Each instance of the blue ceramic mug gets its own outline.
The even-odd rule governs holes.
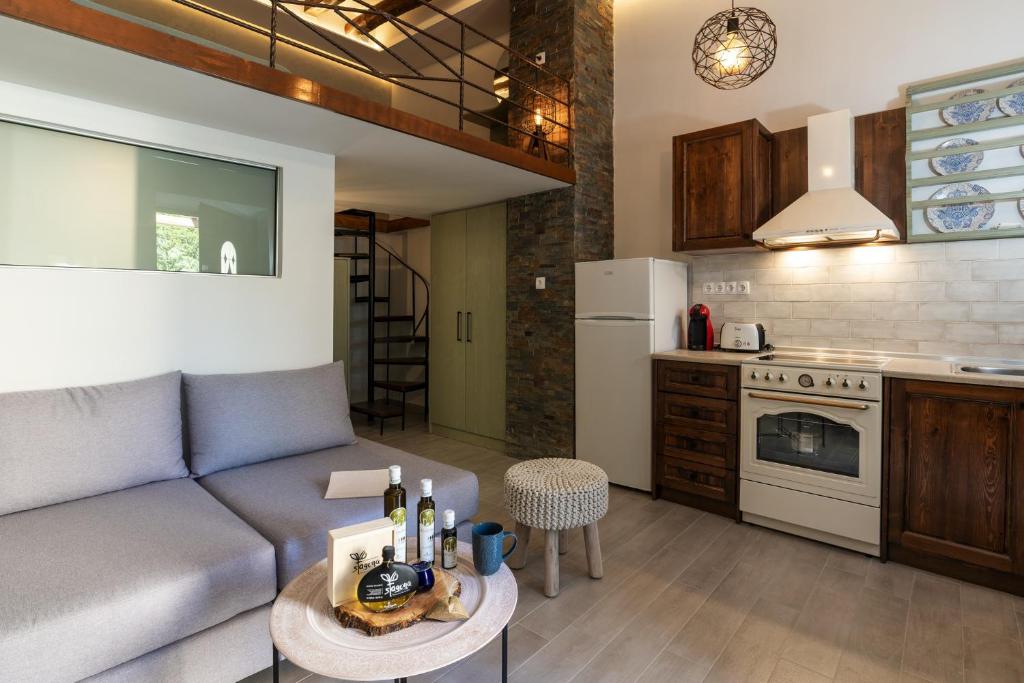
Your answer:
[[[502,525],[494,522],[481,522],[473,526],[472,533],[473,560],[476,571],[483,576],[491,575],[498,571],[501,565],[514,551],[518,542],[515,533],[510,531],[504,531]],[[503,553],[504,539],[510,536],[513,542],[508,551]]]

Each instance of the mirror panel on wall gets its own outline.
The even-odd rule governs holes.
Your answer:
[[[13,122],[0,121],[0,265],[74,267],[271,276],[277,275],[277,169],[147,147]]]

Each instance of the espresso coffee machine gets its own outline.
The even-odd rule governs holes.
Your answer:
[[[714,329],[710,315],[710,311],[705,304],[695,304],[689,310],[689,319],[687,339],[689,350],[705,350],[709,351],[714,349]]]

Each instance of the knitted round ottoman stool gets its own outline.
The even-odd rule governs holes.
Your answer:
[[[516,531],[519,541],[516,551],[510,559],[509,566],[514,569],[525,568],[531,529],[545,530],[545,594],[550,598],[559,594],[559,579],[558,556],[568,551],[567,530],[583,527],[590,577],[597,579],[602,578],[603,570],[597,521],[606,514],[608,505],[608,477],[600,467],[580,460],[557,458],[546,458],[517,463],[506,472],[504,480],[504,495],[506,508],[512,518],[516,520]]]

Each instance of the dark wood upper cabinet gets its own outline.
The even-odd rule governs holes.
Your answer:
[[[1024,422],[1017,410],[1024,402],[1024,389],[920,381],[892,380],[890,387],[888,541],[891,558],[1020,593],[1024,583],[1024,497]]]
[[[673,142],[673,250],[678,251],[742,247],[755,245],[751,238],[753,230],[771,216],[771,134],[755,119],[674,137]]]
[[[753,246],[752,234],[755,229],[808,191],[808,138],[806,126],[770,134],[755,119],[674,137],[673,142],[673,250],[680,251]],[[904,237],[906,220],[905,109],[899,108],[855,117],[855,188],[893,221]]]

